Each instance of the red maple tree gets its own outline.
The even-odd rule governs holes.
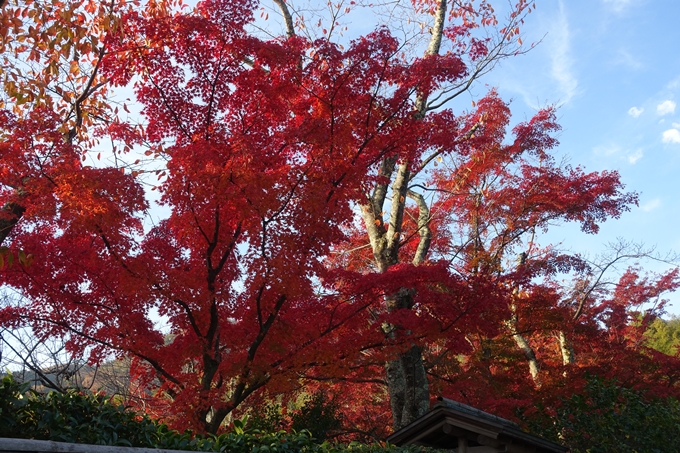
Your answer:
[[[431,19],[432,31],[422,56],[405,55],[406,48],[385,26],[342,46],[321,26],[318,40],[296,33],[307,26],[300,15],[297,24],[287,2],[274,0],[282,13],[286,36],[263,40],[252,31],[255,1],[206,0],[189,13],[163,2],[150,2],[141,9],[113,4],[100,12],[87,3],[54,6],[57,11],[97,18],[98,39],[77,50],[89,58],[89,75],[78,75],[75,91],[65,95],[59,57],[40,60],[43,45],[34,37],[36,59],[48,69],[35,76],[44,92],[32,84],[6,87],[13,108],[2,111],[0,190],[2,241],[2,284],[22,295],[24,303],[0,310],[0,323],[7,326],[31,325],[40,337],[67,336],[70,351],[96,362],[114,355],[133,357],[132,373],[151,400],[145,409],[179,426],[216,433],[228,415],[265,387],[271,395],[296,390],[306,381],[337,380],[359,392],[363,383],[388,387],[394,427],[402,427],[428,409],[430,380],[438,390],[455,393],[447,384],[463,382],[470,396],[476,391],[470,379],[491,384],[499,376],[516,383],[511,388],[546,388],[535,353],[556,336],[574,347],[601,336],[607,321],[625,341],[602,343],[605,351],[624,351],[633,337],[628,308],[636,300],[676,287],[675,273],[658,283],[640,283],[627,273],[628,290],[604,300],[591,291],[574,305],[552,278],[559,272],[585,269],[583,260],[537,249],[532,236],[557,221],[578,221],[587,234],[637,201],[625,192],[616,172],[591,173],[555,163],[550,154],[557,127],[554,110],[546,109],[509,131],[510,109],[492,89],[468,112],[456,113],[446,105],[502,57],[522,52],[518,26],[532,6],[521,0],[502,26],[488,3],[430,1],[414,2],[415,11]],[[96,90],[133,84],[145,123],[139,127],[120,118],[112,100]],[[161,204],[170,213],[152,226],[144,186],[151,172],[157,176]],[[105,138],[115,143],[113,164],[83,164]],[[488,345],[501,345],[508,363],[486,365]],[[22,26],[11,18],[30,15],[31,8],[4,7],[4,24]],[[56,43],[57,56],[75,54],[71,44]],[[532,383],[518,370],[527,360],[532,364]],[[63,90],[57,103],[44,88]],[[142,149],[139,162],[119,164]],[[79,56],[68,70],[80,74]],[[152,312],[163,318],[166,331],[153,319]],[[496,395],[510,401],[510,391]]]

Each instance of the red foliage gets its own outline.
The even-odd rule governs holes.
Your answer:
[[[456,114],[450,109],[421,110],[421,100],[464,83],[470,69],[466,63],[487,57],[490,43],[473,37],[473,29],[498,23],[488,3],[461,2],[449,13],[458,28],[447,29],[452,52],[406,60],[398,56],[402,44],[384,27],[355,40],[346,48],[327,39],[313,41],[297,36],[262,41],[247,32],[255,5],[253,1],[201,1],[193,12],[176,12],[152,2],[144,11],[125,10],[122,21],[108,33],[100,65],[111,84],[125,85],[133,81],[146,123],[141,129],[117,118],[95,128],[94,133],[131,146],[145,146],[157,165],[161,201],[169,216],[149,227],[144,172],[111,166],[86,167],[80,158],[94,144],[65,138],[59,114],[41,106],[22,116],[0,111],[3,137],[0,146],[0,200],[5,206],[20,203],[25,212],[0,211],[3,220],[18,220],[3,256],[20,256],[20,264],[0,266],[0,282],[23,294],[27,304],[0,310],[2,325],[31,324],[42,338],[70,334],[69,351],[97,363],[114,355],[134,357],[132,373],[150,401],[145,409],[178,427],[215,432],[226,416],[266,388],[269,394],[292,392],[318,381],[330,382],[355,433],[383,435],[389,418],[381,374],[384,363],[415,344],[422,346],[434,391],[507,415],[512,407],[571,390],[585,370],[618,377],[633,385],[664,383],[676,390],[677,363],[644,349],[641,334],[650,316],[630,310],[678,286],[675,272],[647,282],[631,269],[613,291],[592,291],[582,299],[571,298],[555,276],[560,273],[588,273],[584,260],[539,249],[529,237],[557,221],[578,221],[586,233],[596,233],[600,222],[620,216],[637,198],[625,192],[616,172],[586,173],[583,169],[557,166],[550,154],[557,126],[554,110],[546,109],[508,131],[511,109],[493,90],[476,103],[475,111]],[[387,269],[378,270],[359,216],[372,189],[391,182],[381,169],[388,163],[405,165],[410,172],[409,193],[390,202],[404,211],[400,225],[391,225],[385,213],[373,212],[377,228],[397,234],[397,255]],[[543,366],[542,385],[537,389],[508,330],[509,320],[532,344]],[[428,198],[430,243],[427,261],[413,260],[423,242],[422,206],[411,201],[416,191]],[[564,364],[555,337],[561,331],[573,347],[576,364]],[[387,311],[384,298],[408,289],[409,306]],[[437,1],[413,2],[424,11],[436,10]],[[527,262],[511,264],[517,253],[529,250]],[[528,5],[521,1],[512,17],[519,19]],[[501,30],[502,41],[519,32]]]

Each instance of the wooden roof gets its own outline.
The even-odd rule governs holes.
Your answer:
[[[510,421],[458,402],[441,397],[430,412],[388,437],[387,441],[398,446],[409,445],[417,445],[445,449],[452,449],[457,453],[494,453],[498,452],[519,453],[567,453],[567,448],[537,436],[522,431],[516,423]]]

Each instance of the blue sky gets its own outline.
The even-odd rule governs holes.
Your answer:
[[[639,192],[640,204],[619,219],[606,222],[598,235],[590,236],[580,233],[577,227],[563,226],[554,229],[542,242],[562,242],[564,247],[577,252],[594,254],[619,237],[653,246],[662,254],[673,250],[680,251],[680,202],[678,186],[680,182],[680,26],[680,2],[671,0],[537,0],[537,9],[530,14],[522,31],[524,43],[542,40],[529,54],[507,60],[483,81],[496,87],[505,99],[512,99],[511,107],[517,120],[528,118],[537,108],[551,104],[561,105],[558,113],[562,128],[557,156],[566,156],[571,165],[582,165],[587,171],[618,170],[628,190]],[[672,295],[669,313],[680,314],[680,295]],[[653,263],[640,263],[649,269],[661,270],[663,266]],[[478,95],[484,92],[483,87],[477,87]]]

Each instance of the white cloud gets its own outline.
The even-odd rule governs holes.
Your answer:
[[[626,149],[615,143],[609,143],[607,144],[599,145],[592,148],[592,152],[597,158],[610,160],[615,160],[619,161],[623,160],[628,161],[629,164],[634,165],[644,156],[644,150],[642,147],[635,149]]]
[[[643,113],[644,109],[644,108],[631,107],[628,111],[628,114],[633,117],[636,118],[640,116]]]
[[[680,131],[677,129],[670,129],[663,132],[662,139],[663,143],[680,143]]]
[[[666,88],[670,90],[674,90],[680,86],[680,76],[678,76],[667,84],[666,87]]]
[[[633,0],[603,0],[604,4],[612,8],[613,10],[617,12],[621,12],[624,10],[633,3]]]
[[[620,147],[616,145],[601,145],[593,148],[594,153],[599,156],[611,156],[617,154],[621,151]]]
[[[641,148],[639,148],[632,153],[628,155],[628,160],[630,164],[634,164],[640,159],[643,157],[643,152]]]
[[[671,114],[675,112],[676,105],[675,101],[667,100],[657,105],[657,114],[662,115]]]
[[[661,206],[661,200],[657,198],[652,200],[651,200],[643,205],[641,207],[642,211],[649,212]]]
[[[639,69],[643,67],[643,64],[629,53],[629,52],[624,49],[619,49],[618,53],[618,57],[615,61],[616,64],[620,64],[628,67],[632,69]]]
[[[549,38],[549,44],[552,63],[551,68],[551,73],[553,77],[558,83],[561,91],[564,97],[562,100],[566,104],[575,95],[578,85],[578,81],[574,75],[572,70],[573,60],[570,47],[571,38],[570,33],[569,26],[563,2],[559,1],[559,17],[553,25],[553,32]]]

